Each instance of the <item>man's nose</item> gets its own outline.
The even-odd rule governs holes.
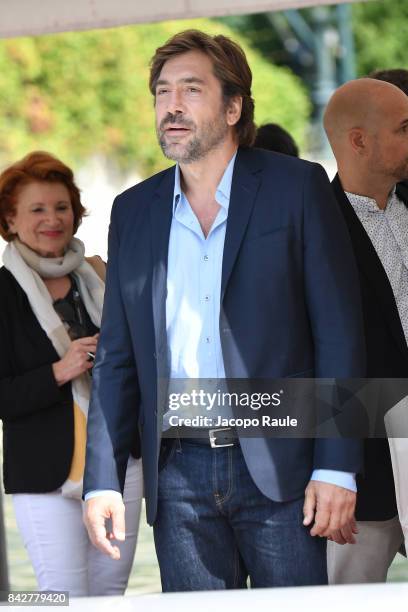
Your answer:
[[[167,110],[170,114],[174,114],[183,113],[185,109],[183,102],[182,93],[176,88],[172,91],[171,91],[168,97],[168,101]]]

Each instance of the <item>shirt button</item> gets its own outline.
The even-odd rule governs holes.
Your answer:
[[[204,255],[203,259],[204,261],[208,261],[209,259],[208,255]]]
[[[211,341],[210,337],[206,337],[206,342],[208,345]]]
[[[210,298],[209,294],[208,296],[207,294],[204,299],[206,302],[209,302]]]

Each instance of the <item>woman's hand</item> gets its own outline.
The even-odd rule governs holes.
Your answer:
[[[52,365],[54,376],[58,386],[61,386],[77,377],[81,374],[92,368],[93,364],[93,357],[96,352],[97,343],[99,334],[94,335],[96,336],[85,337],[72,341],[69,349],[65,355],[60,361],[56,362]]]

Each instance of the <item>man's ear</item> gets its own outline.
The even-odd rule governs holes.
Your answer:
[[[237,124],[241,116],[242,108],[242,96],[234,96],[228,101],[227,112],[227,121],[228,125],[232,126]]]
[[[348,136],[349,142],[353,150],[360,155],[366,155],[368,146],[368,136],[365,130],[361,128],[352,128],[349,132]]]

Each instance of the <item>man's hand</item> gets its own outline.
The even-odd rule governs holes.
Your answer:
[[[311,525],[314,519],[314,524],[310,532],[312,536],[328,537],[340,543],[353,542],[353,524],[355,530],[354,514],[356,499],[356,493],[343,487],[323,482],[310,480],[305,492],[305,500],[303,509],[304,517],[303,524],[306,526]]]
[[[125,507],[123,502],[119,495],[104,494],[90,499],[85,502],[84,521],[90,539],[93,545],[101,551],[116,560],[120,558],[120,552],[119,547],[112,544],[111,540],[125,541]],[[107,519],[111,519],[112,527],[112,531],[108,532],[105,524]]]
[[[353,544],[356,542],[354,535],[358,533],[358,530],[355,519],[353,518],[350,523],[341,529],[333,532],[327,539],[333,541],[339,544],[344,544],[348,543]]]

